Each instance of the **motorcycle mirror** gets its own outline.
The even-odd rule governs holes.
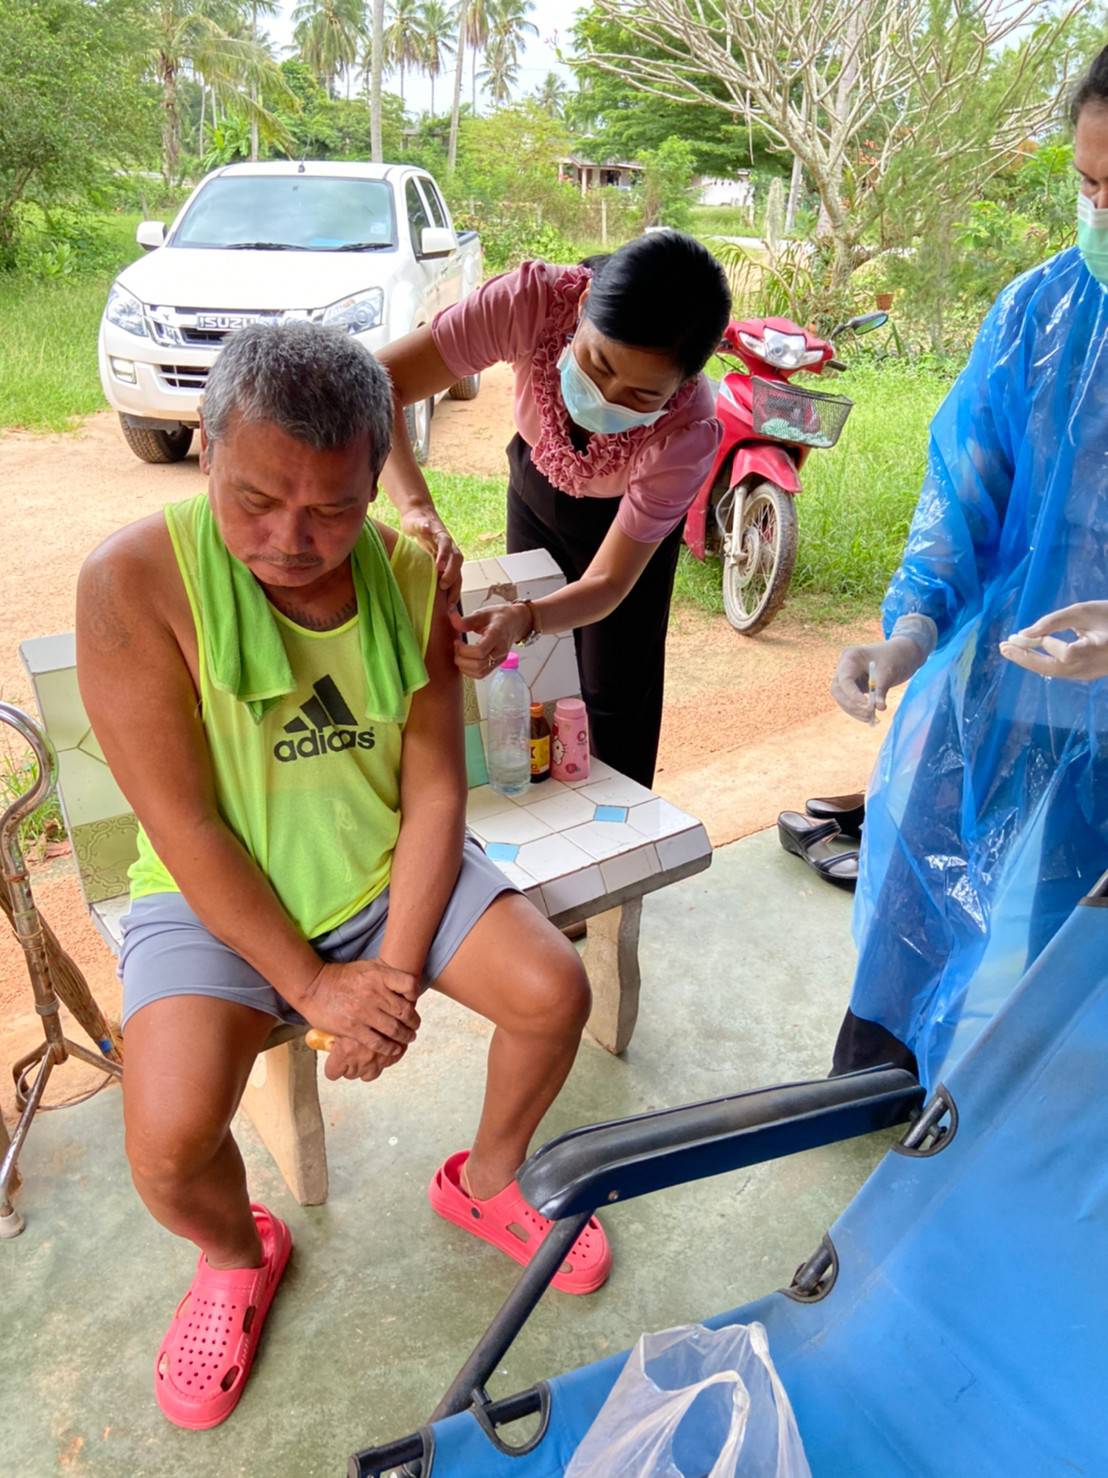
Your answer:
[[[888,321],[889,316],[887,312],[879,311],[855,317],[836,328],[833,335],[846,331],[850,331],[860,334],[868,333],[885,325]]]

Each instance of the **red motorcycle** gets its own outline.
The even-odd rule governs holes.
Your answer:
[[[732,368],[719,385],[715,412],[723,427],[723,438],[714,463],[687,515],[684,539],[697,559],[719,551],[723,559],[723,603],[728,620],[737,631],[751,636],[769,624],[783,603],[795,562],[797,543],[796,495],[802,490],[798,472],[811,450],[834,447],[854,403],[848,398],[790,384],[791,377],[801,371],[818,375],[827,367],[843,371],[847,366],[834,358],[833,340],[843,332],[863,333],[883,326],[889,315],[873,312],[841,324],[826,341],[782,317],[730,322],[719,354]]]

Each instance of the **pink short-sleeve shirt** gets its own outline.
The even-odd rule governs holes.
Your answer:
[[[516,271],[491,279],[459,303],[440,312],[432,322],[432,336],[445,365],[459,378],[481,372],[497,362],[511,362],[515,373],[515,424],[521,436],[533,447],[541,436],[540,417],[531,388],[532,356],[541,339],[552,304],[551,285],[563,269],[539,262],[525,262]],[[714,414],[714,398],[706,378],[701,374],[694,394],[678,414],[664,418],[623,468],[608,476],[591,479],[588,496],[622,497],[617,524],[630,538],[647,543],[659,542],[682,520],[710,469],[720,441],[721,427]]]

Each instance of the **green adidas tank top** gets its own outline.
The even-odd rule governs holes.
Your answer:
[[[203,613],[199,606],[192,501],[167,512],[167,522],[196,627],[201,694],[201,717],[211,753],[218,804],[223,818],[272,885],[286,911],[308,939],[335,928],[362,909],[387,886],[400,823],[400,771],[403,724],[370,723],[356,716],[366,712],[366,680],[358,628],[363,612],[341,627],[324,633],[306,630],[272,608],[296,683],[294,691],[276,701],[257,723],[244,703],[215,687],[206,666]],[[389,562],[422,652],[426,650],[436,585],[432,560],[417,544],[400,535]],[[180,891],[140,827],[137,859],[130,871],[132,900],[155,893]]]

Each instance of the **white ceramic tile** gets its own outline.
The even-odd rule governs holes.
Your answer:
[[[493,859],[500,870],[511,883],[521,891],[525,892],[534,886],[536,880],[525,872],[516,864],[501,860]]]
[[[632,886],[661,871],[657,854],[653,845],[646,844],[630,852],[622,854],[605,861],[601,865],[602,874],[609,891],[614,892],[622,888]]]
[[[530,579],[519,582],[517,586],[518,594],[520,599],[538,600],[562,588],[566,582],[560,572],[555,576],[545,576],[539,579]]]
[[[541,636],[535,643],[518,649],[520,661],[520,671],[528,687],[532,689],[532,701],[546,701],[542,694],[535,691],[535,684],[541,673],[559,644],[559,638],[555,636]]]
[[[594,814],[594,807],[577,793],[567,790],[561,795],[557,795],[529,806],[528,810],[558,833],[592,821]]]
[[[472,788],[468,793],[466,809],[467,821],[471,822],[501,812],[513,810],[513,804],[511,799],[500,794],[487,785]]]
[[[520,845],[552,834],[551,829],[523,807],[513,806],[509,811],[484,816],[478,819],[469,817],[470,828],[485,842],[502,842]]]
[[[584,905],[602,897],[607,891],[599,864],[595,864],[583,870],[545,883],[542,888],[548,914],[552,916],[569,909]]]
[[[74,667],[76,663],[75,635],[72,631],[56,635],[25,640],[20,645],[20,653],[27,671],[31,675]]]
[[[516,799],[517,804],[524,805],[531,808],[542,802],[552,799],[557,796],[564,796],[572,794],[571,788],[559,781],[550,779],[531,785],[530,790]]]
[[[522,581],[555,575],[562,579],[561,572],[554,558],[547,550],[539,548],[501,556],[499,561],[507,578],[517,583]]]
[[[474,596],[481,592],[486,592],[490,583],[485,575],[483,563],[478,560],[464,561],[462,573],[462,586],[463,606],[465,596]]]
[[[652,839],[673,835],[696,826],[698,822],[695,818],[680,810],[661,798],[631,806],[628,811],[627,821],[633,828]]]
[[[618,773],[604,762],[592,756],[590,760],[590,775],[581,781],[564,782],[575,790],[610,778],[617,777]]]
[[[541,886],[537,884],[525,891],[525,895],[543,915],[547,915],[548,911]]]
[[[542,883],[575,872],[591,865],[591,857],[563,836],[555,834],[523,845],[517,857],[518,864],[534,879]]]
[[[643,845],[643,836],[624,823],[590,823],[566,831],[565,836],[596,859],[606,859],[619,853],[634,849]]]
[[[590,774],[590,781],[580,788],[581,794],[598,805],[629,806],[654,799],[653,792],[627,777],[616,774],[595,782]]]
[[[535,701],[546,702],[565,697],[577,697],[580,693],[580,682],[573,639],[571,635],[566,635],[559,640],[547,659],[533,686],[533,697]]]
[[[691,861],[709,854],[712,849],[703,826],[698,824],[695,828],[685,831],[674,837],[660,839],[657,844],[659,858],[663,870],[679,867]]]
[[[122,945],[122,932],[121,921],[130,908],[129,892],[116,898],[102,901],[91,905],[90,911],[94,923],[114,953],[118,954]]]

